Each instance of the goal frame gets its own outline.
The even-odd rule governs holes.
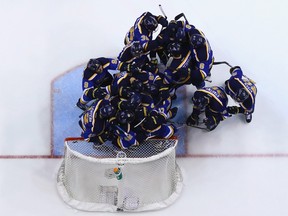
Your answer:
[[[75,143],[79,142],[87,144],[82,138],[74,137],[65,138],[65,154],[61,165],[58,171],[57,180],[57,188],[59,194],[66,204],[76,209],[86,211],[97,211],[120,212],[118,211],[134,212],[156,210],[167,207],[174,203],[180,195],[183,187],[183,181],[181,169],[176,162],[176,158],[177,136],[169,139],[150,139],[146,142],[153,143],[151,142],[160,143],[174,143],[167,147],[156,146],[160,149],[160,152],[155,152],[147,157],[134,157],[135,153],[133,151],[130,158],[129,154],[129,150],[114,149],[114,154],[123,153],[128,157],[95,157],[88,156],[76,151],[70,149],[69,143]],[[163,199],[158,198],[157,202],[146,203],[142,205],[141,202],[141,194],[138,194],[137,197],[133,196],[128,197],[123,195],[125,186],[129,185],[129,180],[126,183],[125,172],[124,175],[124,180],[115,181],[115,185],[108,187],[96,185],[101,188],[101,190],[105,191],[105,196],[113,197],[108,203],[102,202],[84,201],[73,197],[74,189],[67,184],[67,179],[71,178],[74,179],[74,177],[68,176],[71,172],[75,177],[76,175],[73,170],[70,172],[69,164],[65,164],[71,157],[71,155],[79,160],[92,164],[92,166],[103,166],[106,173],[106,171],[116,166],[121,167],[125,170],[125,166],[133,166],[141,168],[145,165],[145,169],[153,169],[153,167],[149,168],[146,163],[160,163],[159,160],[169,160],[169,166],[174,166],[167,169],[172,171],[168,171],[168,179],[171,178],[171,188],[168,186],[169,193],[165,191],[165,188],[158,187],[160,194],[166,194]],[[158,196],[157,191],[150,191],[152,197]],[[133,172],[129,172],[129,178],[131,179],[139,177],[137,176],[133,176]],[[166,178],[160,176],[160,182],[155,183],[160,185],[162,180]],[[75,191],[76,194],[78,190],[83,190],[80,188]],[[153,177],[156,177],[152,170]],[[118,195],[114,198],[115,193]],[[112,176],[116,174],[110,173]],[[94,178],[95,174],[91,177]],[[142,176],[145,178],[148,176]]]

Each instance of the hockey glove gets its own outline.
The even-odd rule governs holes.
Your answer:
[[[169,110],[170,118],[171,119],[173,119],[176,115],[178,111],[178,107],[174,107]]]
[[[96,99],[103,99],[107,94],[107,93],[105,89],[97,88],[93,90],[93,97],[91,98]]]
[[[239,112],[239,107],[235,106],[228,106],[227,108],[227,112],[230,114],[238,114]]]
[[[100,136],[93,136],[95,137],[91,137],[89,140],[89,142],[91,142],[95,143],[99,145],[103,144],[105,141],[100,138]]]
[[[217,126],[219,122],[215,121],[217,120],[213,118],[215,117],[210,117],[212,118],[207,118],[203,120],[204,123],[209,131],[210,131],[214,130]]]
[[[159,97],[160,101],[162,101],[168,99],[170,97],[170,93],[168,89],[166,90],[167,89],[159,91]]]
[[[240,69],[241,69],[240,66],[233,66],[235,67],[231,67],[230,70],[230,74],[232,75],[235,70]]]
[[[168,26],[168,22],[167,19],[166,19],[161,15],[160,14],[157,18],[158,22],[164,27],[167,27]]]
[[[146,133],[142,132],[143,133],[136,133],[136,138],[139,143],[142,143],[145,139],[146,141],[147,136],[148,137]]]
[[[135,115],[137,118],[137,119],[141,121],[142,120],[148,115],[148,111],[146,107],[142,107],[140,106],[136,108],[135,111]]]
[[[140,67],[134,62],[130,64],[127,66],[127,71],[133,73],[141,72],[141,67]]]
[[[198,115],[192,114],[187,118],[186,123],[188,126],[194,125],[198,125],[199,123],[199,119]]]
[[[132,89],[128,87],[121,87],[119,92],[119,96],[123,98],[126,98],[127,99],[131,97],[134,93]]]
[[[155,65],[159,64],[158,63],[158,62],[157,58],[151,58],[150,62]]]
[[[159,70],[157,66],[157,64],[152,63],[152,59],[151,61],[145,64],[143,68],[145,70],[149,72],[152,72],[153,74],[157,74],[158,70]],[[158,61],[157,58],[156,61]]]

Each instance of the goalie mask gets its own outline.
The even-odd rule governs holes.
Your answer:
[[[238,102],[240,103],[245,101],[249,96],[248,92],[243,88],[240,88],[236,93],[235,91],[235,95],[234,99]]]
[[[133,111],[129,110],[120,110],[122,111],[118,111],[116,115],[116,117],[117,121],[121,124],[126,124],[130,123],[135,119],[135,115]]]

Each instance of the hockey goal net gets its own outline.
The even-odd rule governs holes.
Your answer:
[[[93,149],[93,143],[86,142],[79,138],[67,138],[65,141],[65,154],[64,159],[59,169],[57,179],[57,188],[60,195],[65,202],[72,207],[80,210],[91,211],[108,211],[112,212],[121,211],[143,211],[160,209],[169,206],[177,199],[181,192],[183,183],[181,172],[176,162],[176,153],[177,139],[150,139],[141,144],[137,149],[129,150],[120,150],[108,144]]]

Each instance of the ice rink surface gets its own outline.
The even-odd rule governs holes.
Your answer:
[[[288,119],[286,112],[288,101],[286,94],[287,70],[288,31],[287,26],[288,16],[286,12],[288,4],[285,0],[268,1],[252,0],[233,1],[223,0],[216,1],[208,0],[199,1],[171,0],[156,2],[151,0],[141,1],[124,0],[120,1],[66,0],[21,0],[10,1],[0,0],[0,60],[1,81],[0,132],[0,199],[1,215],[22,216],[45,215],[107,215],[107,213],[95,213],[81,212],[69,207],[61,200],[56,189],[56,174],[61,163],[62,158],[51,158],[51,82],[56,78],[87,62],[90,58],[104,56],[108,57],[118,55],[122,48],[124,36],[137,17],[147,10],[155,14],[161,14],[157,4],[162,4],[169,20],[183,11],[190,22],[205,33],[212,47],[216,61],[226,60],[233,65],[240,65],[246,75],[256,81],[258,90],[256,101],[256,108],[252,123],[246,124],[240,116],[227,119],[210,133],[191,128],[187,128],[188,152],[187,157],[178,158],[178,162],[184,173],[184,187],[180,198],[170,207],[159,211],[139,213],[141,215],[164,215],[227,216],[259,215],[264,216],[288,216],[288,188]],[[212,85],[221,85],[229,76],[228,66],[222,65],[212,67]],[[195,90],[192,86],[187,92],[187,98],[191,97]]]

